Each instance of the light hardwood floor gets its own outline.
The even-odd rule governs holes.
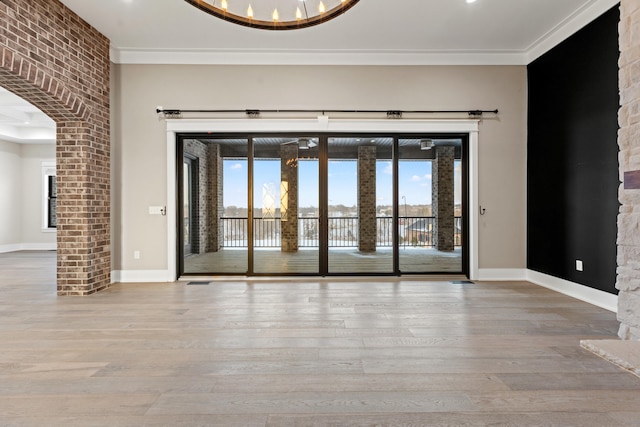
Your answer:
[[[204,286],[180,283],[120,284],[91,297],[57,297],[55,289],[55,255],[50,252],[23,252],[0,255],[0,426],[422,426],[640,426],[640,379],[579,348],[579,339],[615,338],[617,324],[614,314],[525,282],[458,284],[417,278],[256,280],[219,280]]]

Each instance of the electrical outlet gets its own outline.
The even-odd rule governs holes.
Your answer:
[[[134,251],[133,255],[134,257],[134,259],[140,259],[140,251],[136,251],[138,250]]]
[[[576,260],[576,270],[579,271],[583,271],[583,261],[581,260]]]

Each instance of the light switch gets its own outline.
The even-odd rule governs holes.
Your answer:
[[[149,214],[152,215],[164,215],[165,211],[165,207],[163,206],[149,206]]]

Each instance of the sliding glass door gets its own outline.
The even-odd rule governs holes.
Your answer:
[[[179,217],[179,272],[188,275],[225,274],[236,275],[342,275],[464,273],[465,189],[463,154],[466,135],[405,136],[401,135],[209,135],[185,136],[179,140],[179,204],[184,212]]]
[[[246,138],[215,139],[187,138],[182,141],[183,161],[183,192],[178,196],[184,207],[184,216],[180,227],[183,231],[183,243],[180,255],[180,271],[184,274],[248,274],[248,243],[249,232],[248,221],[248,142]]]
[[[320,249],[318,240],[319,234],[319,138],[291,136],[293,137],[253,138],[253,271],[257,274],[319,274]]]
[[[327,225],[328,231],[328,274],[375,273],[393,273],[393,169],[392,158],[393,138],[387,137],[328,137],[327,187],[328,191]]]
[[[458,273],[462,271],[462,191],[461,158],[462,140],[449,138],[399,138],[398,163],[398,192],[399,196],[398,215],[398,248],[400,273],[417,273],[445,272]]]
[[[183,210],[182,208],[183,220],[184,252],[185,256],[191,255],[194,245],[195,236],[194,231],[198,226],[198,217],[196,216],[198,199],[197,182],[197,160],[195,157],[185,153],[183,160]]]

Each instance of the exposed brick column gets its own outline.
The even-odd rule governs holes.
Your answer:
[[[109,40],[58,1],[46,0],[3,0],[0,4],[0,22],[3,29],[0,33],[0,85],[36,106],[57,123],[57,146],[56,150],[58,195],[57,218],[58,264],[57,283],[58,295],[88,295],[110,286],[110,94]]]
[[[359,250],[362,252],[376,252],[376,233],[377,229],[376,218],[376,146],[359,146],[358,151],[358,230]]]
[[[221,153],[221,146],[218,144],[209,145],[208,159],[209,179],[208,188],[209,212],[208,219],[209,245],[207,249],[208,252],[217,252],[222,246],[224,238],[223,233],[224,232],[222,219],[224,207],[223,206],[223,161]]]
[[[281,146],[281,181],[287,182],[288,190],[286,197],[288,208],[286,218],[282,218],[281,223],[281,248],[282,252],[297,252],[298,248],[298,148],[297,144],[287,144]]]
[[[84,295],[94,293],[107,287],[110,283],[110,232],[109,157],[104,155],[105,143],[95,139],[92,135],[91,127],[85,122],[57,122],[57,138],[56,159],[58,202],[57,211],[58,218],[57,229],[57,249],[58,293],[62,295]],[[105,171],[102,176],[97,175],[100,170]]]
[[[621,107],[619,113],[620,130],[618,135],[620,175],[622,179],[625,172],[640,170],[640,158],[637,154],[640,150],[640,31],[640,0],[621,0],[621,22],[619,28],[619,39],[621,54],[619,61],[619,82]],[[618,219],[618,270],[616,286],[619,290],[618,303],[618,319],[621,323],[619,331],[619,338],[640,341],[640,190],[625,189],[624,184],[620,186],[619,197],[621,204]]]
[[[192,243],[192,253],[197,254],[201,254],[205,253],[209,240],[208,231],[209,227],[207,222],[210,215],[208,213],[208,203],[209,193],[207,184],[209,179],[208,152],[208,145],[197,140],[185,140],[184,145],[184,153],[196,158],[193,166],[197,169],[197,188],[194,189],[198,192],[197,205],[193,207],[197,215],[197,229],[193,230]]]
[[[450,146],[435,146],[435,159],[432,164],[432,207],[434,218],[434,244],[436,249],[440,251],[454,251],[454,164],[455,148]]]

